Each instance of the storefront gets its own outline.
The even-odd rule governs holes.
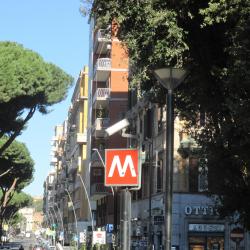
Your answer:
[[[224,250],[224,238],[225,228],[224,224],[194,224],[190,223],[188,226],[188,246],[189,250]]]
[[[239,233],[234,233],[234,228],[240,225],[230,225],[227,221],[220,219],[214,208],[213,201],[205,195],[199,194],[193,194],[175,193],[173,196],[173,213],[172,218],[173,222],[172,229],[172,250],[250,250],[250,234],[242,229],[244,231],[240,235],[241,239],[233,238],[231,237],[239,237]],[[135,218],[137,215],[140,219],[136,221],[132,222],[132,233],[131,237],[132,243],[132,249],[141,250],[147,249],[148,238],[149,234],[148,223],[148,210],[144,209],[148,206],[148,201],[144,200],[134,204],[133,203],[132,212]],[[152,202],[151,214],[152,218],[151,223],[152,236],[154,248],[158,250],[163,249],[164,239],[164,204],[162,196],[156,196],[158,197],[153,197]]]

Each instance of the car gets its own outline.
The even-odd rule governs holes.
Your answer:
[[[6,244],[6,246],[10,247],[7,249],[16,250],[24,250],[24,248],[22,244],[20,243],[11,242],[11,243]]]

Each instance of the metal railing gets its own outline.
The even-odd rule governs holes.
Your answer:
[[[111,59],[109,58],[101,58],[97,59],[95,67],[95,70],[103,69],[106,70],[110,70],[111,68]]]
[[[110,88],[97,88],[97,89],[94,96],[93,100],[93,104],[96,100],[101,99],[108,99],[110,96]]]

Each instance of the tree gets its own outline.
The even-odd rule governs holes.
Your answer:
[[[100,28],[107,27],[114,19],[118,23],[119,29],[118,36],[128,48],[130,63],[130,81],[132,85],[140,89],[140,94],[150,93],[152,100],[164,102],[165,92],[156,82],[153,73],[153,68],[164,67],[186,67],[189,71],[189,76],[176,92],[176,114],[187,121],[187,128],[194,131],[193,135],[202,148],[202,152],[208,160],[209,178],[209,189],[212,194],[217,194],[217,205],[222,216],[237,215],[236,219],[250,230],[250,202],[248,198],[250,194],[250,121],[249,117],[250,107],[250,41],[249,37],[250,25],[250,0],[222,0],[192,1],[182,0],[178,1],[144,0],[125,0],[121,1],[113,0],[109,1],[97,0],[93,2],[91,13],[95,18]],[[199,125],[200,115],[205,115],[205,124]]]
[[[20,221],[21,216],[20,215],[18,212],[20,209],[29,206],[31,206],[33,200],[31,196],[23,192],[15,192],[12,198],[7,206],[6,206],[4,215],[4,219],[7,223],[8,224],[13,225],[19,223]],[[0,192],[0,199],[2,196],[2,192]]]
[[[0,173],[5,172],[10,169],[12,169],[9,172],[1,177],[0,188],[1,192],[0,205],[0,226],[3,221],[4,216],[8,209],[8,205],[9,205],[14,196],[15,192],[19,192],[27,185],[32,181],[34,169],[34,165],[33,161],[30,156],[29,152],[25,145],[25,144],[15,141],[4,151],[4,152],[0,157]],[[0,141],[0,146],[6,143],[8,139],[7,137],[3,137]],[[18,196],[15,198],[21,200],[22,197]]]
[[[72,77],[56,66],[50,63],[46,63],[38,54],[30,50],[26,49],[21,45],[13,42],[0,42],[0,138],[8,134],[8,140],[0,147],[0,155],[14,140],[22,131],[27,123],[32,117],[36,111],[46,115],[49,111],[48,108],[54,104],[59,102],[65,98],[68,88],[72,82]]]

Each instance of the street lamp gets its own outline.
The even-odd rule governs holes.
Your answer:
[[[173,98],[173,94],[174,90],[185,78],[187,73],[186,70],[179,68],[162,68],[154,70],[154,74],[156,78],[161,84],[164,88],[168,89],[166,98],[167,110],[166,135],[166,168],[165,191],[165,243],[164,241],[165,250],[171,250],[172,223],[172,212],[173,190],[173,157],[174,135],[174,119]]]
[[[83,180],[80,174],[78,172],[77,175],[80,179],[86,195],[88,203],[90,213],[92,226],[92,233],[94,230],[94,222],[92,212],[91,205],[87,190]]]
[[[79,243],[78,236],[79,238],[78,229],[77,218],[74,205],[73,201],[69,192],[67,188],[65,188],[66,193],[67,193],[71,203],[73,210],[75,221],[76,233],[77,239],[76,244],[77,242],[77,248],[78,250]]]
[[[117,204],[117,188],[116,186],[115,191],[112,186],[110,187],[112,192],[113,198],[114,217],[113,228],[113,234],[115,238],[115,243],[117,240],[117,223],[118,225],[117,220],[118,209]],[[93,151],[97,152],[98,156],[100,159],[104,168],[105,168],[105,164],[103,159],[98,149],[96,148],[92,148]],[[116,249],[116,246],[114,246],[114,249]]]
[[[64,236],[64,227],[63,220],[61,212],[57,203],[55,203],[56,206],[60,217],[61,223],[61,227],[63,234],[63,238]],[[64,239],[62,239],[62,244],[64,247]]]

